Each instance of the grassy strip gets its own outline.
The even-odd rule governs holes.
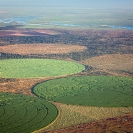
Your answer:
[[[116,108],[96,107],[91,107],[83,106],[71,105],[56,103],[54,103],[58,108],[60,111],[60,116],[58,118],[56,122],[44,129],[40,131],[36,132],[37,133],[41,132],[42,131],[49,131],[66,127],[83,123],[90,122],[94,121],[111,117],[114,117],[122,114],[131,112],[133,111],[133,107],[125,108]]]

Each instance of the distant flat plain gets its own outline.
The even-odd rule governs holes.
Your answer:
[[[21,25],[22,28],[35,28],[39,29],[44,28],[56,28],[75,29],[83,29],[90,28],[101,29],[124,29],[133,30],[133,13],[132,9],[124,9],[126,10],[118,9],[114,9],[110,10],[106,9],[102,10],[90,9],[84,8],[86,9],[64,9],[60,10],[57,8],[47,9],[49,8],[41,8],[36,10],[33,8],[17,9],[19,8],[11,8],[11,10],[9,14],[8,9],[2,8],[0,14],[0,26],[17,25]]]

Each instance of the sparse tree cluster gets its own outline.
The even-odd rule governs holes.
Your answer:
[[[5,45],[22,44],[35,44],[42,43],[46,44],[53,43],[53,44],[57,43],[61,44],[65,44],[69,45],[70,44],[86,46],[88,50],[86,50],[83,52],[75,52],[67,54],[55,54],[37,55],[39,54],[33,55],[29,55],[27,56],[15,54],[11,54],[1,53],[0,59],[1,58],[26,58],[33,58],[31,57],[38,58],[55,58],[64,59],[69,58],[78,61],[80,61],[89,57],[97,56],[105,54],[117,54],[115,53],[129,54],[133,53],[133,49],[132,48],[130,49],[133,45],[133,31],[116,31],[94,30],[87,30],[79,31],[69,30],[71,31],[65,30],[57,30],[53,29],[56,31],[61,33],[62,34],[54,35],[34,36],[10,36],[0,37],[0,41],[3,42],[5,42]],[[3,43],[0,45],[4,45]]]

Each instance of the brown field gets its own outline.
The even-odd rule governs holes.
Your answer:
[[[89,58],[83,61],[86,64],[93,67],[98,69],[102,71],[108,72],[115,75],[115,73],[119,73],[117,74],[124,73],[122,74],[126,73],[126,72],[131,74],[132,76],[133,74],[133,54],[112,54],[108,55],[104,55],[102,56]]]
[[[50,30],[0,30],[0,36],[42,36],[47,34],[48,35],[54,35],[59,34],[61,33]]]
[[[54,76],[52,77],[37,78],[31,79],[16,79],[4,78],[0,78],[0,92],[5,92],[16,93],[29,95],[36,96],[34,95],[33,95],[32,91],[32,87],[38,83],[48,80],[54,79],[59,77],[57,76]],[[64,76],[58,76],[60,77],[66,77]]]
[[[118,116],[122,114],[129,113],[133,111],[133,108],[114,108],[98,107],[92,107],[84,106],[70,105],[58,103],[54,103],[58,108],[60,111],[60,115],[56,121],[52,124],[46,128],[43,129],[35,133],[45,132],[43,131],[49,131],[57,129],[59,129],[67,127],[74,125],[96,121],[102,119],[110,118]]]
[[[53,131],[46,132],[49,133],[133,133],[133,113],[128,113],[130,114],[126,114],[116,117],[112,118],[108,118],[104,120],[101,120],[94,122],[83,124],[78,125],[66,128]],[[40,132],[43,133],[45,132]]]
[[[87,49],[85,46],[72,45],[52,44],[16,44],[14,45],[0,46],[0,52],[6,53],[19,54],[24,55],[39,54],[43,54],[41,55],[48,54],[62,54],[66,53],[75,52],[83,51]]]
[[[0,92],[4,92],[17,93],[30,95],[34,95],[31,93],[31,90],[32,86],[33,86],[37,83],[43,81],[47,80],[46,79],[46,78],[42,79],[0,79],[0,88],[1,88]]]

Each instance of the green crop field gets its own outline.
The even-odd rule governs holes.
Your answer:
[[[44,127],[48,125],[57,117],[58,113],[58,111],[56,107],[52,104],[43,99],[33,97],[17,94],[4,93],[0,93],[0,133],[21,133],[29,133],[33,131],[37,130]]]
[[[108,76],[82,76],[78,77],[71,77],[52,80],[41,83],[37,85],[33,88],[33,91],[37,96],[45,98],[45,99],[62,103],[77,105],[91,106],[104,107],[132,107],[133,105],[133,79],[131,78],[122,77]]]
[[[82,65],[74,62],[65,61],[61,60],[47,59],[10,59],[8,60],[0,60],[0,77],[5,78],[37,78],[41,77],[56,76],[63,75],[72,74],[80,72],[85,69],[85,66]]]

